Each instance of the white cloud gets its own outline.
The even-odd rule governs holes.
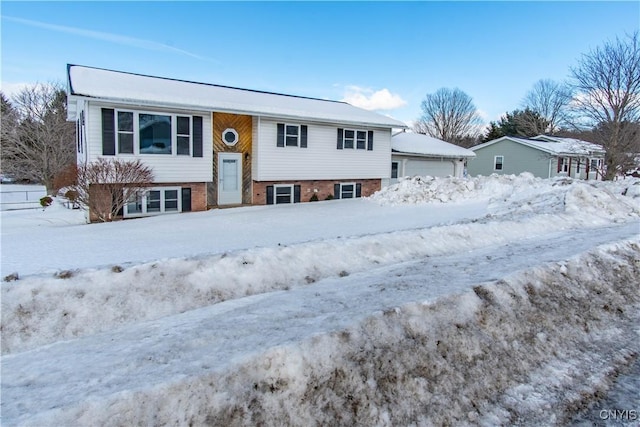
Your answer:
[[[355,86],[346,86],[346,92],[342,100],[343,101],[355,106],[368,110],[390,110],[402,107],[408,103],[399,96],[399,95],[391,93],[388,89],[384,88],[375,92],[372,89]]]

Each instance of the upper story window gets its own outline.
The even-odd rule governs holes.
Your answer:
[[[503,168],[504,156],[495,156],[494,159],[494,170],[503,170]]]
[[[308,131],[308,127],[305,125],[277,123],[277,147],[298,147],[305,148],[307,147]]]
[[[203,147],[202,128],[204,119],[200,116],[188,116],[168,114],[159,114],[117,110],[102,108],[102,137],[103,155],[130,154],[173,155],[202,157]]]
[[[338,128],[337,139],[337,149],[358,149],[371,151],[373,148],[373,142],[374,132],[372,131]]]

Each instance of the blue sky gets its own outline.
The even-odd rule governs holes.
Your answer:
[[[23,84],[64,80],[67,63],[246,88],[346,101],[409,122],[420,116],[420,104],[424,97],[442,87],[459,88],[471,96],[486,121],[498,119],[504,112],[519,108],[522,98],[538,79],[564,80],[581,55],[611,39],[638,30],[640,23],[640,2],[337,2],[13,2],[1,1],[1,90],[9,95]]]

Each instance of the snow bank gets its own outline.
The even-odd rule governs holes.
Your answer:
[[[623,195],[635,200],[635,208],[638,209],[640,193],[640,179],[634,178],[616,181],[587,181],[561,177],[550,179],[535,178],[531,173],[526,172],[519,175],[499,175],[481,176],[465,178],[438,178],[427,176],[422,177],[402,178],[395,184],[384,188],[369,198],[382,205],[390,205],[457,202],[474,199],[489,199],[495,202],[508,202],[512,214],[517,204],[538,196],[542,194],[554,194],[559,200],[568,193],[580,189],[594,193],[604,192],[615,198]],[[575,205],[578,209],[584,205],[579,203]]]
[[[181,258],[167,259],[126,268],[68,271],[60,272],[57,278],[34,276],[2,285],[1,341],[3,354],[27,350],[43,344],[87,335],[143,320],[155,319],[239,297],[311,284],[323,278],[354,273],[376,266],[395,263],[423,257],[455,253],[506,243],[560,230],[598,226],[637,219],[640,211],[637,198],[640,179],[623,183],[587,183],[567,179],[543,180],[524,174],[519,176],[494,176],[468,180],[458,179],[415,179],[402,181],[393,190],[385,189],[373,197],[377,200],[409,200],[402,193],[421,195],[423,201],[435,194],[438,200],[486,197],[492,197],[491,214],[478,221],[424,229],[247,250],[185,259]]]
[[[563,416],[585,406],[594,396],[606,391],[615,372],[639,354],[640,291],[637,285],[640,274],[640,238],[623,242],[602,246],[566,261],[551,263],[508,276],[501,280],[476,286],[471,291],[424,303],[416,302],[370,316],[358,325],[335,333],[319,335],[300,343],[279,347],[238,362],[235,369],[221,373],[205,370],[198,376],[181,378],[149,388],[121,392],[104,399],[89,399],[72,407],[45,410],[22,420],[25,424],[90,425],[275,425],[325,425],[532,425],[562,425],[568,420]]]

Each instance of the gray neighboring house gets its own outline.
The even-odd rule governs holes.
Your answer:
[[[602,179],[605,151],[602,146],[577,139],[540,135],[532,138],[521,138],[506,136],[470,148],[477,156],[468,163],[468,172],[470,176],[498,174],[519,174],[523,172],[531,172],[535,177],[548,178],[559,176],[566,176],[579,179]]]
[[[399,177],[413,176],[454,177],[460,178],[464,176],[466,164],[468,159],[475,157],[475,153],[470,150],[427,135],[408,132],[401,132],[392,136],[391,141],[392,152],[391,157],[391,183],[396,182]]]

